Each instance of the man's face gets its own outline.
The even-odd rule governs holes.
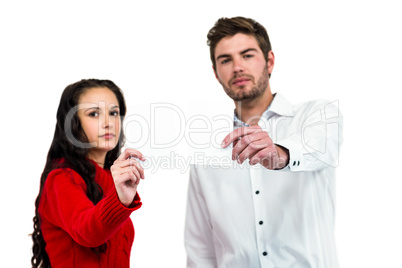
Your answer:
[[[229,97],[236,101],[240,101],[244,100],[253,99],[259,96],[265,91],[268,86],[269,74],[272,70],[273,66],[273,55],[272,50],[269,54],[269,59],[267,63],[261,50],[254,36],[239,33],[233,36],[223,38],[217,45],[215,49],[215,54],[216,68],[215,75]]]

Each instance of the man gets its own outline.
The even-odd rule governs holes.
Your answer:
[[[337,164],[341,125],[341,117],[335,104],[324,101],[314,101],[298,105],[291,105],[281,94],[272,94],[269,81],[275,62],[268,35],[264,27],[251,19],[240,17],[219,19],[208,34],[208,43],[215,76],[229,97],[234,100],[235,110],[233,126],[234,130],[223,139],[222,148],[231,148],[231,157],[235,164],[228,168],[214,168],[197,165],[191,165],[186,221],[185,240],[188,267],[279,267],[283,268],[298,267],[314,267],[327,268],[338,267],[333,231],[334,227],[334,168]]]

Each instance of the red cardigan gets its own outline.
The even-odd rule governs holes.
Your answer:
[[[131,249],[134,238],[134,228],[130,217],[131,213],[142,206],[140,198],[137,193],[130,208],[123,206],[119,201],[111,174],[109,170],[104,170],[95,163],[96,169],[95,181],[102,187],[105,197],[95,206],[86,195],[86,185],[81,176],[73,170],[66,168],[53,170],[49,174],[45,183],[39,207],[42,234],[46,243],[46,251],[49,257],[52,268],[61,267],[98,267],[129,267]],[[103,252],[92,250],[97,247],[104,248]]]

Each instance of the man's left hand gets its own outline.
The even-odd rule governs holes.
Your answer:
[[[271,170],[284,168],[289,163],[289,153],[287,149],[281,146],[274,144],[266,131],[262,130],[260,126],[256,125],[255,126],[245,127],[236,129],[227,135],[222,142],[222,147],[226,148],[229,144],[233,143],[232,160],[236,160],[240,165],[247,159],[249,159],[249,164],[252,165],[259,163],[266,168]]]

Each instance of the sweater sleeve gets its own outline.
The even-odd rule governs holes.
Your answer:
[[[45,217],[48,221],[64,230],[79,244],[86,247],[96,247],[101,245],[107,241],[120,227],[129,217],[131,213],[142,205],[139,195],[137,193],[130,208],[125,207],[119,200],[115,188],[111,187],[102,200],[95,205],[90,201],[86,195],[86,186],[84,181],[80,175],[71,169],[58,169],[51,172],[47,177],[42,196],[39,210],[41,217]]]

